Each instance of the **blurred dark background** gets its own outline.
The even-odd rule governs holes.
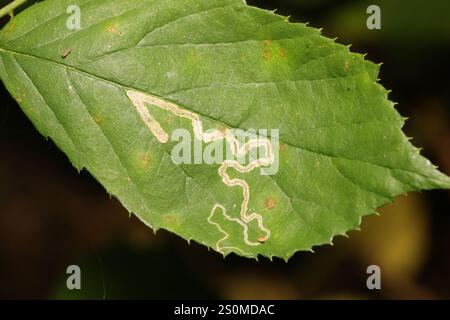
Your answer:
[[[380,299],[450,298],[450,191],[436,191],[410,194],[399,198],[395,203],[380,210],[382,216],[372,216],[363,220],[362,231],[351,231],[348,238],[337,237],[334,246],[316,247],[316,253],[298,253],[287,263],[281,260],[269,261],[263,258],[258,262],[231,255],[224,260],[221,256],[195,243],[188,244],[178,237],[165,231],[153,232],[127,213],[115,199],[111,199],[100,185],[85,171],[78,174],[62,152],[38,133],[0,83],[0,298],[49,298],[53,299],[76,298],[108,299],[149,298],[302,299],[319,298]],[[292,0],[266,1],[248,0],[249,4],[268,9],[278,9],[278,13],[292,16],[290,21],[309,22],[312,27],[323,28],[324,34],[344,44],[352,44],[352,51],[366,53],[369,60],[384,63],[380,76],[382,85],[392,90],[390,99],[399,103],[397,107],[401,114],[410,118],[404,129],[415,145],[424,148],[423,154],[433,161],[444,173],[450,174],[450,21],[450,2],[446,0],[375,1],[353,0]],[[372,264],[380,265],[382,272],[382,290],[369,291],[366,287],[366,267]],[[73,264],[80,265],[82,272],[82,290],[69,291],[66,287],[66,267]],[[382,17],[382,30],[366,29],[366,8],[371,4],[380,5]],[[4,16],[0,23],[2,28],[9,18]],[[2,7],[8,2],[0,0]]]

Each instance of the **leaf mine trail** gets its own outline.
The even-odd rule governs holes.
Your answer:
[[[253,160],[248,164],[244,165],[235,160],[226,159],[218,169],[218,173],[225,185],[232,187],[238,187],[242,188],[243,198],[240,211],[240,218],[235,218],[228,215],[225,207],[218,203],[214,205],[207,219],[208,223],[217,227],[224,237],[218,240],[216,244],[216,250],[222,253],[226,250],[234,249],[243,252],[243,251],[235,247],[222,247],[221,243],[229,238],[230,235],[217,223],[211,220],[217,210],[221,210],[224,218],[228,220],[239,224],[243,228],[244,242],[249,246],[257,246],[267,241],[270,237],[271,232],[264,225],[262,216],[255,212],[249,213],[250,187],[246,181],[238,178],[230,178],[227,172],[228,168],[232,168],[241,173],[248,173],[259,167],[272,165],[274,161],[274,155],[272,143],[269,139],[258,137],[241,144],[230,129],[220,130],[215,129],[204,132],[202,122],[197,114],[180,108],[174,104],[152,95],[132,90],[128,90],[127,95],[132,102],[141,118],[158,141],[164,144],[169,141],[169,136],[161,126],[159,122],[154,119],[146,106],[147,103],[165,110],[172,112],[175,116],[191,120],[194,133],[197,138],[205,143],[209,143],[220,140],[225,140],[230,146],[232,154],[236,157],[241,157],[246,155],[254,148],[258,148],[263,147],[265,151],[264,157]],[[257,242],[249,240],[249,224],[255,219],[260,230],[264,235],[259,237]]]

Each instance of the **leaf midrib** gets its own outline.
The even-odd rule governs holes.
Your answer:
[[[0,48],[0,54],[2,51],[11,54],[22,55],[30,58],[44,61],[50,64],[54,65],[59,68],[63,68],[64,69],[73,71],[98,80],[104,81],[112,85],[117,86],[128,89],[136,90],[142,92],[141,90],[136,88],[127,86],[96,75],[91,74],[82,70],[77,69],[77,68],[60,63],[44,58],[33,55],[26,53],[18,52],[2,48]],[[280,184],[273,176],[269,176],[280,190],[289,200],[290,206],[292,209],[292,199],[295,198],[287,193],[286,191]],[[232,128],[232,126],[224,122],[219,121],[201,113],[198,113],[202,116],[213,122]],[[145,206],[149,209],[144,199],[142,199]],[[189,177],[183,169],[182,170],[188,178]],[[300,147],[293,146],[294,148],[301,149]],[[167,99],[158,96],[159,98],[167,100]],[[188,108],[185,108],[191,111],[196,112]],[[310,198],[306,201],[312,201]],[[333,211],[329,208],[325,208],[331,211]],[[113,150],[120,159],[118,154]],[[164,147],[164,151],[167,152],[167,151]],[[319,206],[324,209],[326,209],[322,206]],[[269,136],[265,137],[269,139]],[[141,198],[143,196],[140,194]]]
[[[151,92],[145,92],[140,89],[123,84],[119,82],[115,82],[101,76],[90,73],[72,66],[54,61],[47,58],[40,57],[35,55],[3,48],[0,47],[0,53],[3,52],[15,55],[22,55],[34,59],[44,61],[57,67],[76,72],[95,79],[103,81],[115,86],[119,86],[123,89],[129,89],[153,95],[161,99],[168,101],[168,99],[160,96]],[[280,142],[288,146],[332,159],[332,158],[358,162],[391,170],[397,170],[420,176],[433,181],[445,182],[414,171],[402,168],[397,168],[384,165],[363,160],[328,154],[320,151],[309,149],[280,139]],[[231,124],[212,118],[205,114],[187,107],[183,105],[183,108],[193,112],[197,113],[208,120],[230,128],[235,128]],[[262,137],[270,138],[270,135],[264,136]],[[398,180],[403,183],[405,181]]]

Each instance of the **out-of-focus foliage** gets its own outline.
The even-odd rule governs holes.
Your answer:
[[[428,46],[450,46],[450,28],[449,19],[444,17],[450,10],[449,2],[445,0],[424,1],[420,0],[401,1],[383,0],[372,1],[370,0],[363,0],[361,1],[349,1],[334,11],[329,13],[326,19],[328,22],[327,27],[333,29],[340,34],[344,34],[350,39],[355,42],[362,43],[382,43],[387,46],[393,46],[399,48],[414,48],[420,50]],[[377,5],[381,8],[382,22],[382,29],[375,31],[359,27],[366,24],[367,15],[361,14],[370,5]]]

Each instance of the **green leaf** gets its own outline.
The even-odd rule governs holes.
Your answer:
[[[379,207],[391,202],[395,196],[413,190],[450,187],[450,179],[436,170],[409,142],[401,130],[404,121],[387,97],[388,93],[377,81],[379,66],[364,60],[364,56],[350,53],[348,48],[320,35],[320,31],[302,24],[289,23],[286,18],[247,5],[241,0],[114,0],[47,0],[31,7],[16,17],[3,29],[0,39],[0,75],[5,85],[40,132],[54,141],[67,155],[78,170],[85,168],[130,211],[154,229],[165,228],[188,240],[194,240],[225,254],[232,252],[249,257],[263,256],[288,258],[295,252],[331,242],[333,237],[359,227],[362,216],[372,214]],[[221,172],[222,164],[175,164],[171,157],[176,142],[167,140],[178,127],[192,132],[194,144],[200,141],[193,128],[195,124],[224,133],[234,129],[279,129],[279,171],[273,175],[261,175],[262,163],[247,172],[240,172],[234,162]],[[81,30],[69,30],[66,26],[68,5],[78,5],[81,13]],[[267,137],[260,133],[260,140],[275,146],[276,140],[269,130]],[[202,141],[204,149],[215,142]],[[222,139],[227,149],[232,142]]]

